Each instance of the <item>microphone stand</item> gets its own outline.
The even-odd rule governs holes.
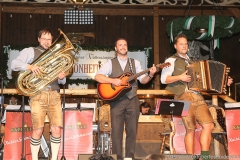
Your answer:
[[[65,83],[63,86],[63,133],[62,138],[63,136],[62,141],[62,155],[61,160],[66,160],[65,156],[64,155],[64,148],[65,134]]]
[[[77,108],[75,109],[78,109],[81,113],[82,110],[80,101],[78,101],[77,106]]]
[[[97,108],[98,106],[98,125],[97,129],[98,139],[98,143],[96,151],[97,154],[101,153],[101,146],[100,142],[101,138],[100,133],[100,123],[101,125],[100,120],[100,98],[98,93]],[[101,67],[101,61],[98,61],[98,66],[100,70]]]
[[[22,104],[19,110],[22,111],[22,155],[20,156],[22,156],[21,160],[26,160],[24,153],[24,114],[25,108],[24,99],[24,95],[22,95]]]
[[[3,89],[3,84],[4,78],[2,74],[0,74],[1,78],[1,101],[0,114],[0,118],[2,122],[3,108],[4,104]],[[0,139],[1,137],[0,144],[0,150],[4,149],[3,148],[3,144],[2,139],[3,133],[1,133],[1,129],[2,125],[0,125]]]

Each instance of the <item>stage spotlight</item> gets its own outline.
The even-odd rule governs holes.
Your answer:
[[[93,24],[93,19],[94,21],[93,15],[93,11],[91,10],[78,10],[68,9],[70,10],[65,10],[64,13],[64,24],[82,24],[80,25],[89,24]]]

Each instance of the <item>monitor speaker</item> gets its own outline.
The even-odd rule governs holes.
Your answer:
[[[95,155],[96,154],[79,154],[78,156],[78,160],[90,160],[88,159]],[[116,154],[108,154],[108,156],[110,156],[115,160],[117,160],[117,158]]]

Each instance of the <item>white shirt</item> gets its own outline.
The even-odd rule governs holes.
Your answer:
[[[171,64],[170,66],[162,69],[161,76],[161,82],[162,84],[166,84],[166,79],[168,76],[172,76],[173,71],[174,73],[175,62],[176,58],[171,57],[167,59],[166,59],[165,63],[168,62]],[[180,57],[184,58],[187,63],[189,64],[189,58],[187,54],[186,53],[186,58],[178,54]]]
[[[107,74],[107,76],[111,75],[112,71],[112,63],[111,59],[108,59],[107,62],[104,63],[101,67],[96,74],[101,74],[106,76]],[[141,65],[139,61],[135,59],[134,60],[136,71],[136,73],[142,72],[143,70]],[[124,60],[120,59],[122,58],[117,57],[118,60],[122,69],[123,70],[124,70],[126,65],[128,61],[128,59]],[[141,79],[146,75],[144,74],[136,78],[140,81],[141,83]]]

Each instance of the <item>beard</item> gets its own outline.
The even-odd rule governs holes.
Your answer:
[[[123,56],[127,55],[127,50],[121,50],[123,51],[119,50],[117,51],[116,52],[116,53]]]

